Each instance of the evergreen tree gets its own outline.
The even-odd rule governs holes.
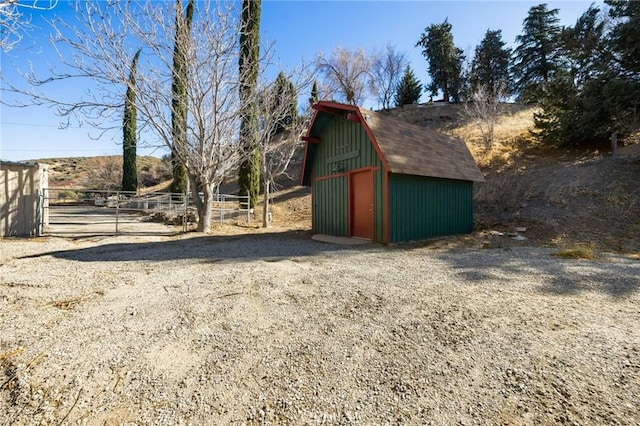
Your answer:
[[[275,99],[275,109],[282,112],[281,117],[277,117],[275,128],[275,134],[281,133],[290,127],[293,122],[297,119],[298,111],[297,102],[292,102],[288,101],[293,97],[291,94],[295,94],[296,90],[293,84],[281,70],[276,79],[275,86],[275,92],[273,95]],[[284,105],[283,102],[289,102],[289,106]]]
[[[186,169],[174,152],[186,149],[188,106],[187,89],[188,85],[187,64],[187,52],[190,42],[190,34],[194,11],[194,0],[189,0],[184,18],[182,14],[181,0],[176,0],[176,19],[172,79],[172,111],[171,111],[173,147],[172,153],[173,173],[173,180],[171,191],[177,193],[185,193],[187,186],[187,178]]]
[[[429,74],[431,78],[431,82],[427,88],[433,95],[437,95],[440,89],[443,94],[443,99],[447,102],[460,102],[463,85],[462,68],[462,64],[465,58],[461,49],[457,48],[454,44],[451,24],[446,20],[441,24],[433,24],[426,28],[416,46],[421,46],[423,49],[422,53],[429,63]]]
[[[475,93],[481,86],[489,97],[494,99],[499,97],[510,85],[509,69],[511,54],[511,50],[505,47],[505,43],[502,39],[500,30],[493,31],[488,29],[485,36],[479,45],[475,49],[475,54],[471,66],[470,80],[471,86],[471,92]]]
[[[548,9],[546,3],[531,7],[523,23],[523,32],[515,38],[518,45],[514,51],[513,73],[515,81],[515,88],[519,95],[519,100],[526,102],[536,102],[543,96],[546,84],[550,81],[561,66],[560,35],[562,28],[559,24],[558,9]]]
[[[318,88],[317,83],[318,82],[314,81],[311,92],[311,95],[309,99],[309,103],[312,105],[318,102],[319,100],[319,92]]]
[[[422,87],[420,83],[416,78],[413,71],[410,66],[406,66],[403,77],[397,87],[394,100],[397,107],[398,106],[417,103],[421,95]]]
[[[605,0],[605,3],[610,6],[609,12],[610,16],[616,20],[615,24],[612,30],[610,39],[611,49],[618,53],[618,58],[619,66],[627,73],[635,74],[635,78],[639,79],[640,67],[640,2],[628,0]]]
[[[613,27],[612,34],[605,34],[603,21],[596,6],[591,6],[577,21],[574,27],[565,28],[562,34],[563,51],[568,68],[558,71],[548,85],[548,93],[539,100],[543,111],[535,116],[535,124],[541,139],[547,142],[563,145],[574,145],[586,142],[599,141],[606,142],[613,131],[628,132],[638,129],[637,107],[640,96],[640,81],[631,71],[620,66],[624,53],[615,49],[620,47],[615,36],[616,26]]]
[[[600,9],[592,4],[577,20],[575,26],[564,28],[561,34],[563,52],[566,57],[571,75],[577,86],[581,86],[590,79],[597,76],[601,72],[607,69],[606,63],[610,61],[609,55],[604,45],[604,22],[600,17]]]
[[[241,81],[240,88],[240,97],[242,106],[248,106],[241,122],[240,137],[241,143],[250,155],[241,165],[239,169],[239,195],[244,196],[249,195],[250,208],[255,207],[259,195],[260,179],[260,154],[257,148],[258,140],[258,112],[254,101],[249,101],[255,98],[258,72],[259,52],[259,30],[261,6],[261,0],[243,0],[242,4],[241,21],[240,46],[239,68]]]
[[[572,143],[573,138],[570,134],[569,128],[573,126],[571,122],[570,118],[578,108],[578,94],[574,84],[570,75],[565,69],[556,73],[553,80],[550,81],[547,86],[547,92],[556,94],[553,96],[540,96],[539,103],[542,111],[534,114],[534,125],[536,129],[536,136],[543,142],[558,145],[567,145]]]
[[[136,191],[138,186],[137,167],[137,138],[136,131],[137,111],[135,103],[136,97],[136,74],[137,64],[141,50],[140,48],[135,54],[132,61],[125,98],[123,121],[123,163],[122,186],[122,191]]]

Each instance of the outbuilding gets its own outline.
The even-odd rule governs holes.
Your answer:
[[[426,239],[439,236],[472,232],[473,226],[473,183],[485,180],[464,142],[436,131],[351,105],[322,101],[313,105],[315,112],[307,132],[303,139],[306,143],[301,184],[312,187],[312,230],[316,234],[363,238],[386,244]]]
[[[0,161],[0,237],[19,236],[39,236],[48,222],[47,214],[48,210],[48,205],[42,194],[42,190],[48,186],[48,165],[38,163],[10,162]]]

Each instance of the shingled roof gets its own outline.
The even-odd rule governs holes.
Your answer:
[[[332,116],[343,111],[350,120],[360,122],[383,158],[381,158],[389,172],[403,174],[482,182],[484,178],[466,145],[463,141],[425,127],[408,123],[383,114],[360,108],[355,106],[330,102],[319,102],[313,106],[317,111],[311,124],[306,139],[313,139],[315,131],[314,127],[325,121],[322,114]]]

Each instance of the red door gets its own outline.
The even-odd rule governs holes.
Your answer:
[[[373,174],[371,170],[350,174],[350,184],[351,236],[374,240],[374,217],[373,208],[374,204],[373,189]]]

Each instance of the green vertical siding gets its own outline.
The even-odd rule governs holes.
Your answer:
[[[347,175],[349,171],[370,167],[378,167],[373,173],[374,185],[374,217],[375,241],[383,241],[384,235],[384,173],[383,166],[374,148],[361,124],[346,120],[345,116],[337,116],[323,127],[318,137],[322,141],[314,147],[313,166],[313,229],[314,233],[344,236],[349,236],[348,221],[349,217],[348,204],[348,189],[349,181]],[[341,174],[342,176],[327,178],[328,177]]]
[[[348,236],[347,180],[346,175],[334,178],[326,179],[314,182],[312,187],[313,193],[313,200],[312,229],[315,234],[323,234],[341,236]]]
[[[381,167],[382,165],[373,146],[368,139],[361,124],[347,120],[342,116],[338,116],[323,129],[320,137],[321,143],[317,145],[314,161],[314,177],[318,178],[334,174],[340,170],[344,172],[365,167]]]
[[[398,242],[424,239],[439,236],[471,232],[473,228],[473,182],[404,175],[391,174],[389,180],[390,206],[390,242]]]

